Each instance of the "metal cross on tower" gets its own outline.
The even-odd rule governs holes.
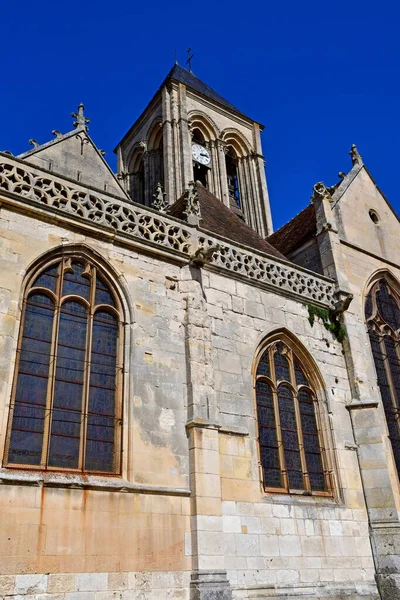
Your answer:
[[[89,124],[90,120],[84,116],[84,106],[81,102],[78,107],[78,113],[73,112],[72,115],[76,120],[73,124],[76,129],[81,129],[88,130],[87,124]]]
[[[188,47],[187,52],[188,56],[188,60],[186,61],[186,65],[188,65],[188,68],[191,73],[192,71],[192,60],[194,56],[194,54],[191,55],[191,47]]]

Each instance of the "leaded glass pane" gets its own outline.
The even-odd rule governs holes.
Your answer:
[[[387,358],[395,393],[398,406],[400,397],[400,362],[398,357],[399,343],[389,336],[385,336],[384,340],[385,344]]]
[[[79,452],[82,416],[83,392],[83,387],[85,367],[85,354],[87,321],[85,308],[79,303],[74,301],[68,301],[63,304],[60,314],[56,369],[51,429],[48,466],[77,469],[79,465]]]
[[[95,301],[95,305],[106,304],[111,306],[115,306],[115,302],[110,290],[108,286],[101,278],[97,277],[96,284]]]
[[[32,287],[42,287],[50,290],[55,293],[56,292],[56,288],[59,269],[59,263],[44,270],[36,279]]]
[[[287,359],[283,353],[284,346],[279,342],[276,346],[276,350],[274,354],[274,361],[275,373],[276,381],[286,381],[290,382],[290,375],[289,364]]]
[[[379,386],[386,418],[389,435],[398,472],[400,472],[400,434],[399,423],[400,415],[399,411],[400,397],[400,366],[398,354],[398,341],[390,336],[379,336],[369,323],[369,335],[377,376],[377,381]],[[386,282],[383,280],[379,282],[376,294],[376,301],[379,315],[395,333],[400,327],[400,310],[394,298],[389,292],[389,288]],[[380,321],[375,322],[375,328],[380,328]],[[365,311],[368,317],[368,301]]]
[[[398,306],[396,302],[390,293],[387,284],[382,280],[379,285],[379,290],[376,294],[376,299],[378,310],[383,320],[395,331],[400,329],[400,311]]]
[[[298,393],[299,406],[304,448],[307,470],[310,479],[311,489],[315,491],[325,491],[326,487],[321,456],[321,451],[319,441],[317,425],[315,416],[314,403],[313,399],[309,391],[303,388]]]
[[[269,357],[269,349],[267,349],[263,354],[259,362],[257,369],[257,375],[263,375],[269,377],[271,376],[270,372]]]
[[[285,459],[285,463],[289,481],[289,487],[293,489],[304,489],[303,475],[302,471],[296,418],[294,400],[291,390],[286,385],[280,385],[278,389],[278,400],[282,439]]]
[[[64,274],[62,296],[71,295],[75,295],[80,296],[86,300],[89,300],[90,294],[90,288],[91,282],[85,272],[85,268],[83,264],[74,261],[71,268],[73,272],[68,272],[68,269]]]
[[[16,391],[8,460],[12,464],[40,465],[41,459],[45,414],[52,333],[54,316],[54,306],[50,298],[43,294],[33,293],[28,299],[25,312],[24,326]]]
[[[116,368],[116,363],[118,336],[118,322],[114,315],[103,311],[98,311],[94,317],[93,326],[89,398],[85,468],[89,470],[109,472],[114,471],[115,432]]]
[[[294,360],[294,364],[296,381],[297,386],[303,385],[308,386],[309,384],[304,372],[297,360]]]
[[[267,381],[260,379],[256,383],[256,394],[258,413],[259,439],[261,459],[263,471],[264,484],[268,487],[282,487],[282,477],[279,458],[275,416],[272,391],[270,386]]]

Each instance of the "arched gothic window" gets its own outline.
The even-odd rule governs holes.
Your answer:
[[[264,487],[269,491],[292,493],[331,495],[331,486],[323,443],[317,399],[309,379],[298,358],[290,347],[281,341],[274,341],[263,350],[258,362],[255,381],[260,453]]]
[[[242,211],[242,209],[239,186],[238,172],[237,163],[237,157],[232,147],[229,147],[229,151],[227,153],[225,158],[226,162],[226,167],[228,188],[229,198],[231,208],[240,209],[238,210]]]
[[[25,295],[19,340],[6,447],[6,466],[105,473],[118,473],[120,469],[121,432],[122,350],[121,310],[118,299],[108,282],[94,265],[78,258],[62,258],[43,269],[28,287]]]
[[[400,297],[384,278],[373,285],[367,297],[365,310],[369,335],[377,376],[377,380],[380,390],[393,452],[397,470],[400,476]]]

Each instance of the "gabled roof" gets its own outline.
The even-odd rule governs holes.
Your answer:
[[[189,88],[208,98],[230,110],[248,118],[245,114],[206,84],[191,72],[177,64],[175,64],[164,81],[161,87],[162,87],[169,81],[175,81],[183,84]]]
[[[286,256],[316,235],[317,228],[314,204],[310,204],[287,223],[268,237],[267,241],[279,251]]]
[[[75,180],[102,191],[106,190],[115,195],[127,198],[126,194],[104,157],[88,134],[85,128],[79,127],[65,134],[55,132],[56,138],[35,147],[19,155],[18,158],[34,165],[50,169],[56,174]]]
[[[277,258],[288,260],[279,251],[252,229],[240,218],[212,194],[200,183],[196,181],[195,188],[197,191],[199,200],[201,217],[199,224],[200,228],[214,234],[240,244],[251,248],[257,251],[261,251]],[[185,209],[187,201],[185,194],[173,204],[169,210],[169,214],[186,221]]]

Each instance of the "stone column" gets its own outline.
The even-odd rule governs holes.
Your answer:
[[[143,154],[144,176],[144,205],[148,206],[151,198],[150,179],[150,158],[147,149]]]
[[[179,138],[178,127],[179,113],[177,92],[172,89],[171,96],[171,122],[173,138],[173,160],[174,176],[175,198],[176,201],[181,195],[182,184],[181,175],[181,156]]]
[[[176,196],[173,159],[174,152],[173,137],[171,117],[170,94],[166,86],[162,87],[162,108],[163,144],[164,191],[166,192],[169,203],[172,204],[177,199]]]
[[[384,443],[385,439],[382,434],[383,411],[378,401],[366,399],[358,402],[354,401],[347,407],[350,411],[360,468],[366,504],[368,513],[371,542],[375,563],[377,584],[383,600],[391,600],[400,599],[400,527],[396,494],[393,490],[393,484],[388,467],[390,449],[386,447]],[[386,438],[387,446],[390,441]]]
[[[346,406],[350,414],[368,518],[371,543],[375,563],[377,583],[383,600],[400,600],[400,534],[398,486],[382,402],[376,383],[377,379],[364,318],[364,304],[362,293],[357,285],[354,290],[355,298],[342,318],[348,334],[343,344],[344,353],[352,397],[351,403]],[[317,220],[317,237],[324,274],[336,279],[340,291],[352,292],[346,274],[346,265],[339,234],[338,223],[329,191],[322,184],[316,184],[313,199]]]
[[[251,185],[251,181],[248,161],[248,157],[243,157],[242,167],[244,175],[245,183],[245,195],[243,205],[243,211],[245,215],[246,223],[253,229],[257,231],[256,219],[255,217],[253,197]]]
[[[219,170],[221,189],[221,199],[224,204],[229,208],[229,197],[227,177],[226,167],[225,154],[226,144],[221,140],[217,140],[218,162],[219,166]]]
[[[215,397],[212,358],[211,330],[202,288],[202,274],[200,269],[189,269],[181,274],[188,279],[179,283],[186,305],[185,333],[188,409],[189,464],[191,493],[192,576],[190,588],[191,600],[231,600],[231,589],[224,566],[224,554],[222,532],[222,512],[218,428],[218,411]]]
[[[211,141],[209,145],[211,156],[211,167],[214,189],[213,193],[216,197],[221,200],[221,188],[219,175],[217,145],[216,147],[217,141]]]
[[[271,211],[265,171],[265,164],[261,143],[260,128],[259,124],[254,123],[253,128],[253,134],[255,146],[255,156],[257,176],[257,184],[258,192],[257,196],[262,215],[262,233],[259,233],[264,237],[265,237],[273,233],[273,227]]]
[[[180,153],[181,159],[181,176],[182,186],[180,191],[178,191],[178,197],[189,187],[189,182],[193,180],[193,166],[190,142],[190,137],[188,124],[187,111],[186,88],[183,84],[179,84],[179,120],[178,124],[179,128]]]

